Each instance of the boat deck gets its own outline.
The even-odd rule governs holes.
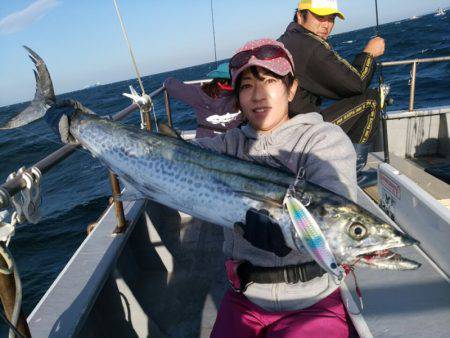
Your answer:
[[[209,337],[216,317],[218,307],[227,287],[222,250],[223,233],[220,227],[198,220],[148,200],[146,211],[138,222],[118,260],[115,270],[100,294],[87,322],[79,336],[84,337]],[[117,322],[113,325],[98,325],[101,317]],[[118,293],[122,301],[116,301]]]
[[[160,273],[166,271],[162,265],[158,272],[146,262],[141,262],[141,266],[146,267],[138,281],[136,289],[136,297],[143,299],[143,307],[149,310],[149,315],[168,337],[209,337],[215,320],[218,307],[227,287],[227,283],[224,268],[224,259],[222,253],[223,234],[220,227],[194,219],[181,223],[180,229],[171,230],[167,223],[163,224],[159,223],[158,230],[166,246],[170,251],[173,257],[173,270],[169,273]],[[143,247],[137,257],[142,257]]]

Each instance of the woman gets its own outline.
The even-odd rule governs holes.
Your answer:
[[[248,210],[245,224],[236,224],[235,230],[225,230],[224,252],[228,258],[226,268],[231,287],[222,301],[211,336],[217,338],[284,337],[348,337],[350,332],[350,326],[338,288],[331,276],[323,271],[307,252],[290,250],[285,244],[279,226],[270,219],[264,211]],[[262,39],[248,42],[230,60],[231,77],[238,104],[249,124],[212,138],[201,138],[194,141],[200,146],[241,158],[289,170],[295,174],[304,169],[306,179],[352,200],[356,200],[356,187],[355,152],[349,139],[339,126],[324,122],[319,113],[301,114],[289,119],[288,105],[294,96],[298,85],[294,77],[292,57],[280,42],[270,39]],[[78,109],[76,102],[66,102],[48,111],[48,121],[63,139],[67,139],[70,113],[74,108]]]
[[[228,63],[222,63],[215,69],[206,75],[213,80],[200,86],[196,84],[186,84],[174,78],[170,77],[164,82],[164,86],[170,96],[194,108],[196,114],[197,124],[196,137],[212,137],[225,132],[230,129],[237,127],[242,123],[242,115],[237,107],[236,100],[230,85],[230,79]]]
[[[232,288],[228,290],[222,302],[211,337],[348,337],[349,329],[346,313],[338,288],[329,275],[322,270],[307,253],[295,252],[286,247],[279,228],[262,212],[248,211],[246,223],[235,227],[235,231],[225,230],[224,252],[229,257],[226,266]],[[305,169],[306,179],[353,200],[356,196],[355,152],[350,141],[340,127],[324,122],[319,113],[302,114],[289,119],[288,103],[293,99],[298,84],[294,77],[292,57],[282,44],[270,38],[248,42],[230,60],[232,82],[239,106],[248,122],[245,126],[214,138],[195,140],[199,145],[219,152],[289,170],[297,174],[301,167]]]

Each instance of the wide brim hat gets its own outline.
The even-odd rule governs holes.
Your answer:
[[[253,66],[258,66],[266,69],[278,75],[283,76],[290,74],[294,75],[294,62],[291,53],[285,48],[284,44],[276,40],[268,38],[253,40],[247,43],[242,47],[236,51],[235,55],[242,52],[246,51],[250,51],[257,48],[268,45],[269,46],[276,46],[281,48],[284,52],[288,58],[282,57],[278,57],[273,59],[267,60],[261,60],[252,55],[248,61],[248,62],[241,67],[237,69],[230,69],[231,77],[233,87],[235,84],[236,80],[241,73],[247,69]]]
[[[230,63],[222,63],[215,69],[210,72],[206,75],[208,78],[215,79],[225,79],[229,80],[230,79],[229,64]]]
[[[336,14],[340,19],[345,20],[345,16],[343,14],[338,8],[336,0],[300,0],[298,4],[298,10],[308,10],[317,15],[321,16],[325,16],[329,15]]]

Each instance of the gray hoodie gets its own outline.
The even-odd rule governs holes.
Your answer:
[[[244,159],[277,167],[284,167],[296,174],[302,166],[305,170],[307,180],[312,182],[355,201],[357,192],[356,173],[356,157],[354,149],[350,140],[340,127],[323,121],[322,115],[316,113],[309,113],[296,116],[269,133],[256,132],[249,124],[238,129],[233,129],[222,135],[213,138],[197,139],[196,143],[203,147]],[[269,310],[290,310],[308,307],[333,292],[337,287],[326,274],[306,283],[291,284],[255,285],[249,286],[245,295],[257,304]],[[238,260],[246,260],[255,265],[269,267],[295,265],[313,260],[307,252],[302,253],[292,250],[286,257],[279,257],[272,253],[256,248],[244,239],[238,231],[225,230],[224,252],[226,256]],[[279,302],[287,292],[294,293],[295,302]],[[272,290],[274,286],[278,286],[276,291]],[[274,304],[273,297],[277,300]],[[294,289],[289,291],[285,289]]]

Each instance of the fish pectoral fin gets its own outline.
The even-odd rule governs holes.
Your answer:
[[[181,135],[174,129],[168,126],[164,123],[160,123],[159,126],[159,133],[160,133],[166,136],[174,138],[182,139]]]
[[[282,202],[279,201],[266,196],[257,195],[247,191],[236,191],[236,193],[244,196],[261,202],[266,203],[275,207],[281,208],[283,206]]]

